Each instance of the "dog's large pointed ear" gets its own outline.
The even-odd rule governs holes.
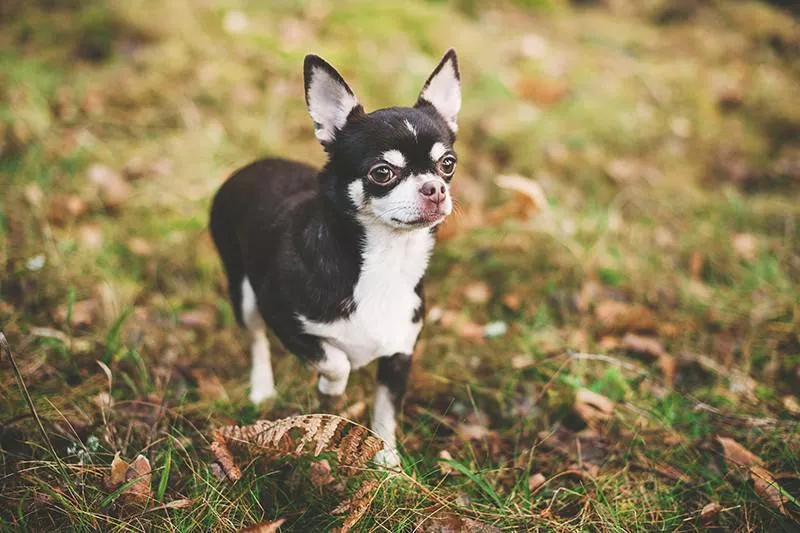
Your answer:
[[[306,55],[304,63],[304,74],[305,96],[308,109],[315,126],[315,135],[324,147],[334,140],[338,131],[342,129],[350,117],[354,114],[363,113],[363,109],[355,95],[341,76],[333,67],[317,55]]]
[[[420,108],[431,105],[435,110],[445,121],[454,134],[457,130],[457,115],[461,106],[460,76],[455,50],[451,48],[445,54],[426,82],[420,94],[415,107]]]

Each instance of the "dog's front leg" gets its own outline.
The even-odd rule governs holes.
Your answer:
[[[375,461],[387,467],[393,468],[400,464],[400,459],[396,446],[396,439],[397,417],[400,413],[402,401],[406,391],[411,365],[411,358],[409,354],[398,353],[391,356],[380,358],[378,362],[377,379],[372,421],[372,428],[385,442],[384,448],[376,454]]]
[[[328,343],[323,342],[324,357],[314,365],[319,372],[318,391],[320,395],[320,403],[323,410],[333,412],[341,408],[342,398],[346,388],[351,368],[350,360],[343,351]]]

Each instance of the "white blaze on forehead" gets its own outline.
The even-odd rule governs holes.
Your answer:
[[[444,144],[440,142],[437,142],[432,145],[430,152],[431,159],[435,162],[437,161],[446,153],[447,149]]]
[[[417,135],[417,131],[413,124],[407,119],[403,120],[407,128],[412,134],[415,138],[416,140]]]
[[[383,159],[390,164],[396,167],[402,168],[406,166],[406,160],[403,154],[398,150],[388,150],[382,154]]]

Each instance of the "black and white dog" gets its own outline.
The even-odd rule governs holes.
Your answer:
[[[425,83],[414,107],[393,107],[366,113],[353,92],[336,70],[317,55],[306,56],[304,66],[305,97],[317,136],[329,157],[321,173],[304,164],[281,159],[263,159],[238,170],[219,190],[212,205],[210,228],[227,274],[230,295],[237,319],[248,328],[252,344],[251,400],[256,403],[276,395],[265,326],[269,326],[286,348],[319,370],[319,393],[333,397],[344,394],[350,371],[379,358],[372,428],[386,443],[376,459],[389,467],[399,464],[395,438],[396,415],[406,388],[414,345],[423,324],[423,278],[435,241],[435,228],[453,211],[449,185],[457,165],[453,146],[461,101],[459,73],[455,51],[449,50]]]

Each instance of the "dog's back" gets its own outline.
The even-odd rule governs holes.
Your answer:
[[[228,278],[230,295],[237,320],[242,324],[242,281],[246,274],[247,260],[257,260],[258,256],[275,252],[284,224],[292,219],[292,213],[315,202],[319,194],[316,169],[307,165],[283,159],[271,158],[257,161],[240,169],[225,182],[215,196],[212,205],[209,224],[213,240],[219,252]],[[247,243],[258,242],[262,250],[246,250]],[[259,238],[254,241],[247,237],[252,232],[258,232]]]

